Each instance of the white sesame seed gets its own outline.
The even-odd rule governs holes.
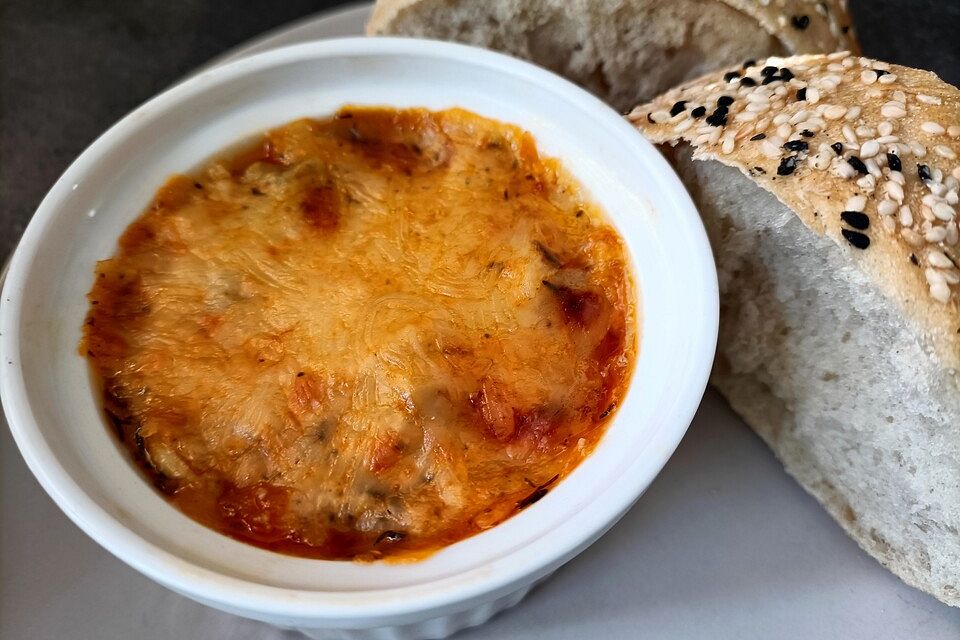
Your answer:
[[[931,193],[927,194],[922,198],[922,202],[932,207],[946,192],[947,189],[945,185],[931,180],[926,182],[927,186]]]
[[[769,110],[770,106],[768,102],[751,102],[746,105],[746,111],[754,113],[763,113]]]
[[[902,203],[904,199],[904,194],[902,186],[893,181],[887,181],[885,184],[885,188],[888,196],[900,203]]]
[[[815,87],[808,87],[806,93],[806,97],[808,102],[815,104],[820,101],[820,94],[819,90]]]
[[[889,71],[891,67],[889,63],[877,60],[871,60],[870,64],[873,68],[885,71]]]
[[[809,118],[811,114],[808,110],[801,110],[796,113],[788,120],[789,124],[794,125],[798,123],[803,122]]]
[[[834,163],[834,170],[839,177],[847,179],[853,178],[857,173],[856,171],[848,162],[838,159],[838,162]]]
[[[694,125],[694,121],[691,119],[687,119],[681,122],[680,122],[673,127],[673,131],[678,134],[680,134],[688,130]]]
[[[960,201],[960,196],[956,190],[952,190],[946,194],[946,199],[947,203],[953,206],[957,205]]]
[[[880,144],[875,140],[869,140],[863,143],[860,148],[860,155],[861,159],[866,159],[871,158],[879,154],[880,150]]]
[[[869,126],[865,125],[860,125],[855,130],[859,138],[871,138],[875,137],[876,133],[875,129]]]
[[[767,93],[754,89],[745,96],[748,103],[769,103],[769,97]]]
[[[708,139],[708,144],[712,145],[718,142],[722,134],[722,130],[719,128],[715,128],[715,130],[709,134]]]
[[[922,94],[917,94],[916,99],[923,103],[933,105],[941,105],[942,101],[939,97]]]
[[[732,137],[728,137],[723,140],[721,147],[721,153],[727,155],[733,152],[735,145],[735,141]]]
[[[911,227],[913,224],[913,217],[912,212],[909,205],[902,205],[899,210],[898,216],[900,223],[903,227]]]
[[[760,150],[763,155],[769,158],[776,158],[781,155],[781,151],[779,147],[775,145],[768,139],[763,139],[760,144]]]
[[[946,240],[947,244],[951,246],[955,246],[960,240],[960,233],[958,233],[958,228],[956,222],[951,221],[946,225],[947,231],[947,235]]]
[[[929,205],[921,205],[921,214],[924,220],[931,223],[937,219],[933,212]]]
[[[942,251],[936,250],[932,250],[927,253],[927,259],[930,265],[939,269],[949,269],[954,267],[953,263]]]
[[[901,90],[895,90],[892,95],[893,99],[903,105],[905,104],[907,99],[906,94]]]
[[[881,109],[881,115],[886,118],[890,118],[897,119],[906,116],[906,111],[897,103],[886,103]]]
[[[935,226],[928,230],[924,235],[924,239],[931,243],[939,243],[944,241],[946,237],[946,229],[941,226]]]
[[[941,274],[944,278],[947,284],[953,285],[960,284],[960,274],[953,268],[941,270]],[[949,243],[949,232],[947,241],[949,245]]]
[[[865,209],[867,201],[866,197],[860,195],[856,195],[851,197],[846,201],[845,210],[850,211],[857,211],[861,212]]]
[[[960,166],[954,168],[951,174],[956,179],[960,180]]]
[[[759,116],[755,113],[747,111],[744,111],[739,113],[734,116],[734,122],[750,122],[755,121]]]
[[[900,231],[902,237],[913,247],[921,247],[924,243],[924,238],[919,234],[909,227],[905,226]]]
[[[937,284],[946,284],[944,277],[937,269],[929,267],[924,269],[924,274],[928,283],[931,287]],[[931,254],[940,252],[934,250]]]
[[[852,144],[858,144],[858,139],[854,131],[848,125],[844,125],[842,129],[842,133],[845,139]]]
[[[899,137],[891,135],[885,135],[877,138],[876,141],[879,144],[889,144],[899,142]]]
[[[668,111],[664,110],[659,110],[652,113],[649,117],[656,123],[660,123],[668,121],[671,117]]]
[[[788,114],[782,113],[778,113],[773,119],[773,123],[776,127],[789,121],[790,117]]]
[[[935,216],[939,219],[945,221],[949,221],[954,219],[956,215],[955,209],[945,202],[942,201],[935,204],[931,207]]]
[[[882,76],[878,79],[878,83],[886,85],[893,84],[897,79],[897,74],[887,74]]]
[[[890,149],[891,152],[901,156],[904,156],[912,154],[912,150],[910,146],[902,142],[899,143],[891,144]]]
[[[854,57],[848,56],[841,61],[841,65],[846,69],[852,68],[855,64]]]
[[[943,182],[945,176],[944,175],[943,171],[938,168],[934,168],[931,173],[932,173],[932,177],[935,182],[939,183]]]
[[[905,177],[902,172],[898,171],[890,171],[887,179],[898,184],[901,186],[905,186]]]
[[[827,65],[827,70],[835,72],[843,72],[844,68],[842,64],[836,62],[832,62]],[[823,7],[817,7],[823,14]]]
[[[892,217],[881,217],[881,223],[885,231],[889,233],[893,233],[896,229],[896,220]]]
[[[770,125],[770,118],[761,118],[756,124],[756,131],[765,131]]]
[[[937,155],[946,159],[956,159],[957,155],[952,149],[944,145],[936,145],[933,149]]]
[[[876,186],[876,180],[875,176],[871,175],[866,175],[857,180],[857,185],[862,189],[866,191],[871,193],[875,190]]]
[[[930,292],[932,297],[939,302],[944,303],[949,302],[950,296],[950,290],[945,281],[934,285],[930,285]]]
[[[879,98],[884,94],[881,90],[874,88],[867,90],[866,95],[866,99],[874,100]]]
[[[823,117],[829,120],[838,120],[844,117],[849,109],[841,105],[832,105],[823,111]]]
[[[860,75],[860,79],[862,83],[868,85],[872,84],[877,81],[877,74],[871,69],[864,69]]]
[[[924,121],[920,126],[921,130],[929,134],[934,135],[943,135],[946,131],[945,127],[944,127],[938,123],[931,121]]]
[[[897,204],[893,200],[887,199],[883,199],[878,205],[877,210],[880,215],[887,216],[891,216],[897,212]]]
[[[859,106],[854,106],[849,108],[844,120],[851,121],[855,121],[860,115],[863,109]]]
[[[960,138],[960,125],[952,125],[948,127],[947,132],[950,137],[956,138]]]
[[[911,141],[907,143],[910,147],[912,154],[920,158],[925,157],[927,152],[925,147],[916,141]]]
[[[811,163],[814,168],[821,171],[826,170],[830,165],[833,154],[829,148],[825,151],[821,149],[820,152],[811,158]]]
[[[889,121],[882,121],[878,126],[878,133],[882,136],[888,136],[892,134],[894,129],[893,124]]]
[[[867,158],[864,162],[869,174],[875,178],[882,178],[882,172],[879,164],[876,158]]]

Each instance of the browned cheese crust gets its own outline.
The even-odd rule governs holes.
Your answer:
[[[244,541],[291,554],[330,559],[416,557],[493,526],[539,499],[590,453],[625,390],[636,347],[634,300],[623,241],[556,161],[539,157],[533,137],[519,129],[463,111],[346,109],[327,120],[299,120],[269,133],[254,146],[212,162],[194,176],[175,176],[159,191],[151,207],[125,231],[117,255],[98,264],[83,348],[103,386],[106,411],[129,449],[174,504],[196,520]]]

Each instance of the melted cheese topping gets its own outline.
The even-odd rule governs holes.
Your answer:
[[[533,137],[519,129],[463,111],[347,109],[328,120],[299,120],[267,134],[262,142],[213,162],[192,177],[174,176],[160,189],[149,209],[124,232],[117,255],[98,264],[82,348],[101,381],[106,412],[132,453],[169,499],[187,515],[230,536],[285,553],[327,559],[417,557],[495,525],[539,499],[591,451],[624,390],[636,352],[635,308],[623,242],[555,161],[538,157]]]

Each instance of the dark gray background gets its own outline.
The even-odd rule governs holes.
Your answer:
[[[211,57],[264,31],[303,16],[345,3],[313,0],[276,0],[269,2],[230,2],[223,0],[115,0],[0,0],[0,257],[8,255],[40,199],[65,168],[92,140],[127,112]],[[886,60],[932,70],[954,84],[960,84],[960,0],[852,0],[852,9],[865,54]]]

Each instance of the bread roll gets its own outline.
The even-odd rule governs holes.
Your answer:
[[[792,474],[864,549],[907,582],[954,606],[960,605],[960,355],[960,247],[956,217],[960,184],[960,92],[931,73],[838,53],[765,60],[749,67],[715,73],[672,90],[628,116],[647,137],[665,147],[700,208],[716,257],[721,283],[721,331],[712,382],[770,446]]]
[[[371,35],[400,35],[452,40],[499,50],[534,62],[562,74],[623,111],[685,80],[751,58],[800,53],[829,52],[857,47],[843,0],[386,0],[377,1],[366,32]]]

